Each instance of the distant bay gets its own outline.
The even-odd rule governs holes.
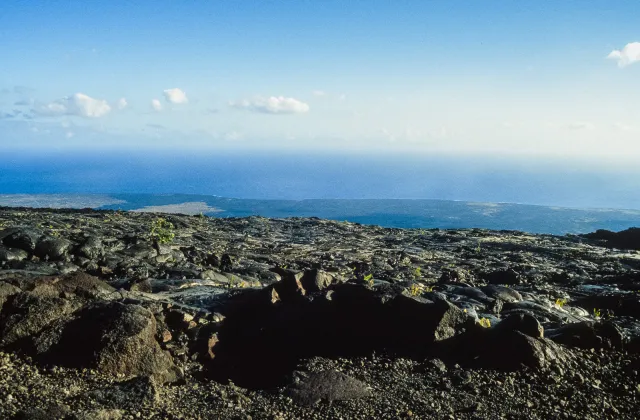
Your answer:
[[[239,199],[200,195],[176,194],[118,194],[107,196],[53,194],[55,195],[0,195],[0,206],[79,208],[90,207],[102,209],[192,214],[201,214],[213,217],[234,217],[259,216],[278,218],[289,217],[314,217],[400,228],[484,228],[498,230],[517,230],[535,233],[556,234],[560,235],[592,232],[598,229],[620,230],[640,225],[640,210],[600,209],[581,209],[502,203],[465,202],[458,201],[413,199],[335,199],[279,200]]]

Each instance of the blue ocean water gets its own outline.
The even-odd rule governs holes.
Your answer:
[[[615,208],[640,209],[640,170],[628,167],[595,165],[591,162],[543,161],[502,157],[351,154],[228,152],[194,152],[178,151],[144,152],[67,151],[13,152],[2,151],[0,158],[0,194],[22,193],[35,194],[49,193],[166,194],[174,193],[212,195],[237,198],[296,200],[337,198],[350,199],[429,199],[519,203],[582,208]]]

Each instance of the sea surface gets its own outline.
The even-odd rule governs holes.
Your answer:
[[[600,228],[618,230],[640,225],[640,169],[621,165],[574,161],[522,159],[498,157],[355,154],[207,152],[198,153],[177,151],[150,152],[88,152],[43,151],[39,152],[2,152],[0,159],[0,205],[107,208],[111,209],[200,213],[218,217],[257,215],[268,217],[312,216],[394,227],[437,228],[456,228],[479,227],[559,234],[588,232]]]

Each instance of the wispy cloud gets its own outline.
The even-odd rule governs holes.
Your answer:
[[[613,126],[614,128],[620,131],[627,132],[631,131],[635,131],[635,128],[632,126],[619,122],[617,122],[613,124]]]
[[[149,123],[145,125],[148,126],[146,127],[162,130],[166,130],[166,127],[164,125],[158,124]]]
[[[151,102],[151,106],[153,110],[158,112],[162,110],[163,108],[162,103],[157,99],[152,99]]]
[[[34,89],[29,87],[23,86],[15,86],[11,88],[6,88],[0,89],[0,94],[7,94],[24,95],[28,95],[34,92],[36,90]]]
[[[579,121],[575,122],[573,122],[569,124],[568,123],[568,128],[572,129],[573,130],[587,130],[591,131],[595,129],[596,128],[594,124],[589,122]]]
[[[619,67],[622,68],[632,64],[636,62],[640,61],[640,42],[633,42],[628,44],[621,50],[613,50],[607,57],[608,59],[612,59],[617,61]]]
[[[116,102],[116,107],[118,110],[122,110],[126,108],[128,106],[128,102],[125,97],[121,98]]]
[[[231,102],[230,105],[236,108],[245,109],[256,112],[271,114],[299,114],[309,112],[310,108],[308,104],[306,103],[291,97],[278,96],[278,97],[273,96],[266,98],[259,97],[252,100],[244,100],[237,102]]]

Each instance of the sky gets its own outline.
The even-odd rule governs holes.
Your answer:
[[[0,149],[69,149],[195,149],[339,151],[343,150],[392,152],[542,155],[560,157],[603,157],[637,159],[640,153],[640,1],[476,1],[376,0],[148,1],[3,0],[0,15]]]

